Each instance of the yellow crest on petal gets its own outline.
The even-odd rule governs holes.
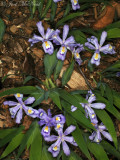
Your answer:
[[[62,47],[62,48],[61,52],[64,53],[65,51],[65,47]]]
[[[94,123],[90,123],[94,126],[97,124]]]
[[[60,124],[57,124],[57,129],[58,129],[62,126]]]
[[[57,151],[58,147],[56,146],[52,149],[55,151]]]
[[[48,42],[49,41],[45,41],[45,44],[46,48],[50,48],[50,46]]]
[[[28,113],[31,114],[34,112],[30,109],[28,109]]]
[[[95,116],[95,114],[92,114],[92,118],[96,117]]]
[[[77,4],[77,0],[73,0],[75,6]]]
[[[110,44],[109,49],[112,49],[112,46]]]
[[[76,53],[76,58],[80,58],[80,57],[79,53]]]
[[[21,94],[19,93],[17,93],[17,97],[21,97]]]
[[[100,53],[96,53],[95,56],[95,60],[98,60],[99,54]]]
[[[46,126],[44,130],[46,132],[48,132],[48,126]]]
[[[60,117],[56,117],[56,121],[60,121]]]

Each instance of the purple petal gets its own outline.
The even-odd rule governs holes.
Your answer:
[[[72,137],[68,136],[66,136],[65,135],[64,140],[70,143],[72,143],[74,140],[75,139],[71,136]]]
[[[26,107],[25,111],[27,115],[28,115],[33,118],[39,117],[38,116],[39,113],[38,110],[34,109],[30,107]]]
[[[28,99],[24,101],[24,104],[32,104],[35,100],[35,98],[33,97],[29,97]]]
[[[19,124],[20,123],[22,119],[23,113],[22,109],[20,109],[17,114],[16,117],[16,123]]]
[[[113,141],[112,137],[111,136],[108,132],[104,131],[100,132],[102,133],[104,137],[108,139],[109,141]]]
[[[104,126],[102,122],[99,126],[99,130],[107,130],[106,126],[105,125]]]
[[[91,38],[87,38],[88,42],[89,42],[93,44],[94,44],[96,49],[99,49],[98,39],[94,36],[91,36]]]
[[[80,7],[79,3],[78,5],[78,0],[71,0],[72,5],[72,9],[75,10],[79,9]]]
[[[94,64],[98,66],[100,64],[100,60],[101,56],[100,56],[99,52],[95,52],[91,59],[91,63]]]
[[[76,107],[72,105],[71,108],[71,112],[73,112],[77,110],[77,107]]]
[[[53,157],[57,157],[60,151],[60,144],[58,145],[56,145],[56,141],[55,143],[51,145],[48,149],[49,152],[51,152]]]
[[[93,93],[88,99],[88,101],[90,104],[97,99],[96,98],[96,97]]]
[[[63,43],[67,37],[69,30],[69,26],[68,25],[64,25],[63,30]]]
[[[42,109],[40,109],[38,110],[39,114],[38,117],[41,119],[45,119],[47,116],[46,112]]]
[[[44,126],[41,131],[41,133],[43,136],[44,137],[51,135],[50,134],[50,130],[51,130],[49,126]]]
[[[45,137],[44,140],[48,142],[56,141],[58,138],[58,136],[52,135],[51,136]]]
[[[105,31],[103,31],[101,35],[100,42],[100,46],[102,46],[105,41],[107,36],[107,32]]]
[[[99,131],[98,130],[94,140],[93,141],[98,143],[102,140],[101,135]]]
[[[58,132],[59,132],[59,130],[63,129],[63,124],[58,123],[56,124],[54,129]]]
[[[48,110],[48,115],[51,119],[52,117],[51,110],[49,108]]]
[[[65,40],[64,45],[67,45],[65,46],[70,47],[68,46],[75,43],[75,40],[73,36],[71,36]]]
[[[92,106],[90,107],[97,109],[103,109],[107,106],[103,103],[94,103],[90,105]]]
[[[56,123],[60,123],[61,124],[65,123],[66,119],[64,118],[66,117],[61,114],[58,115],[54,116],[53,118],[55,122]]]
[[[64,140],[62,143],[63,150],[66,156],[69,156],[70,154],[70,150],[66,142]]]
[[[90,49],[95,50],[95,48],[91,43],[87,42],[86,41],[85,46],[88,47]]]
[[[76,128],[76,126],[71,125],[65,130],[64,135],[67,135],[74,131]]]
[[[39,33],[43,36],[41,37],[44,37],[44,29],[42,25],[42,22],[41,21],[36,24],[38,28]]]
[[[3,104],[6,105],[11,106],[15,106],[19,103],[16,102],[10,101],[4,101]]]
[[[55,3],[60,1],[62,0],[53,0]]]
[[[21,105],[19,103],[18,105],[14,107],[9,109],[10,113],[12,118],[14,118]]]
[[[41,120],[37,123],[41,126],[43,125],[46,124],[45,120]]]
[[[46,32],[45,38],[46,40],[51,39],[54,32],[54,30],[49,28],[48,28]]]
[[[23,94],[18,93],[14,95],[18,101],[20,100],[21,101],[23,97]]]
[[[116,53],[114,49],[116,47],[109,45],[111,44],[108,44],[100,48],[100,51],[104,53],[105,54],[115,54]]]
[[[53,44],[49,41],[45,41],[42,45],[43,48],[45,53],[48,53],[49,55],[53,54],[54,49]]]
[[[60,47],[59,51],[57,53],[57,58],[63,61],[65,60],[66,55],[67,51],[66,47],[62,46],[63,47]]]
[[[89,139],[92,140],[94,139],[96,135],[96,131],[92,131],[94,132],[90,135],[92,136],[89,136]]]

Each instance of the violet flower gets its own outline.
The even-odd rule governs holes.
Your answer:
[[[60,1],[62,0],[53,0],[55,3]]]
[[[107,132],[103,130],[107,130],[105,126],[101,123],[98,127],[98,125],[95,125],[95,127],[97,131],[93,131],[93,133],[91,135],[90,137],[89,135],[89,139],[93,141],[94,142],[95,142],[99,143],[102,139],[101,134],[110,141],[113,141],[111,135]]]
[[[74,10],[76,10],[80,8],[80,6],[78,2],[78,0],[71,0],[72,8]]]
[[[115,54],[116,52],[114,50],[115,47],[111,46],[111,44],[108,44],[104,46],[101,45],[103,45],[105,41],[107,36],[107,32],[103,31],[101,35],[100,41],[100,45],[98,42],[98,40],[95,36],[91,36],[91,38],[87,38],[88,42],[84,43],[86,44],[84,45],[90,49],[95,50],[94,54],[91,59],[91,63],[97,65],[97,67],[100,63],[100,59],[101,57],[100,52],[103,52],[105,54]]]
[[[70,126],[66,129],[64,133],[63,132],[63,128],[61,128],[57,130],[58,134],[58,136],[53,135],[46,137],[45,136],[45,141],[52,142],[52,141],[56,141],[55,143],[51,145],[48,149],[48,151],[52,153],[53,157],[57,157],[60,151],[60,146],[62,142],[62,145],[64,153],[68,156],[70,155],[70,150],[66,142],[68,142],[74,145],[75,146],[77,146],[77,143],[75,142],[73,137],[71,136],[66,136],[75,130],[76,128],[76,127],[72,125]]]
[[[51,128],[52,126],[56,127],[57,126],[59,128],[62,126],[60,125],[65,123],[65,117],[61,114],[57,115],[52,118],[52,116],[49,108],[48,111],[48,116],[47,114],[43,109],[39,109],[38,111],[39,113],[38,118],[42,119],[38,122],[40,126],[46,125],[42,128],[41,133],[43,136],[44,137],[51,135],[50,134]]]
[[[57,58],[63,61],[64,61],[66,56],[67,51],[67,47],[68,49],[72,43],[73,45],[75,42],[73,35],[72,37],[71,35],[68,39],[67,37],[69,30],[69,26],[68,25],[64,25],[63,30],[63,39],[60,38],[59,35],[55,35],[57,36],[53,37],[53,41],[54,41],[56,45],[61,45],[61,46],[58,52],[57,53]]]
[[[73,104],[71,107],[71,112],[73,112],[77,110],[77,106],[76,108]]]
[[[88,91],[88,95],[86,95],[86,99],[88,100],[88,103],[80,103],[85,110],[86,115],[87,119],[89,115],[91,122],[97,124],[98,122],[96,115],[93,109],[91,108],[100,109],[104,109],[106,105],[103,103],[91,103],[94,102],[96,100],[96,96],[91,92],[93,91]]]
[[[35,33],[32,39],[31,38],[27,41],[31,42],[31,46],[33,46],[34,43],[37,43],[41,41],[42,43],[43,48],[46,54],[47,52],[49,55],[53,54],[54,49],[53,45],[50,40],[52,40],[52,37],[54,33],[54,30],[49,28],[47,30],[45,35],[44,30],[44,29],[42,25],[42,22],[41,21],[37,23],[38,30],[41,35],[42,36],[35,35]]]
[[[34,97],[30,97],[26,100],[23,102],[23,94],[22,94],[19,93],[15,94],[15,96],[18,101],[19,102],[10,101],[6,101],[2,104],[10,106],[16,106],[14,107],[9,109],[10,113],[12,118],[15,118],[16,115],[16,123],[18,123],[18,125],[21,121],[23,114],[22,108],[26,113],[26,114],[34,118],[36,118],[38,114],[38,111],[30,107],[28,107],[25,105],[32,104],[35,100],[35,98]]]

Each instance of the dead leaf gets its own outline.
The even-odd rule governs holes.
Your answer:
[[[35,55],[40,58],[43,58],[44,54],[43,50],[41,49],[33,48],[32,50]]]
[[[98,19],[97,20],[93,25],[93,29],[98,30],[103,28],[112,23],[115,15],[115,8],[117,4],[118,3],[113,3],[112,6],[106,6],[105,8]]]

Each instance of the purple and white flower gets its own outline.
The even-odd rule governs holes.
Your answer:
[[[110,141],[114,141],[113,140],[111,136],[108,132],[107,132],[103,130],[107,130],[105,126],[101,123],[100,125],[95,125],[95,127],[97,131],[93,131],[92,135],[88,137],[90,138],[89,139],[93,141],[94,142],[95,142],[99,143],[102,139],[101,134]]]
[[[61,114],[57,115],[53,117],[52,117],[50,109],[48,109],[48,116],[47,114],[43,109],[39,109],[38,111],[39,113],[38,118],[42,119],[38,122],[40,126],[46,125],[42,128],[41,133],[44,137],[45,137],[50,135],[51,127],[53,126],[59,128],[63,126],[60,124],[64,124],[65,122],[65,117]]]
[[[12,119],[13,117],[14,119],[16,115],[16,123],[20,124],[19,123],[21,122],[23,114],[23,111],[21,110],[24,110],[26,114],[34,118],[36,118],[38,115],[38,111],[30,107],[25,106],[31,104],[35,101],[35,98],[34,97],[30,97],[26,100],[23,102],[23,94],[18,93],[16,94],[15,95],[15,96],[18,101],[19,102],[10,101],[6,101],[2,104],[10,106],[16,106],[9,109]]]
[[[73,104],[71,107],[71,112],[73,112],[77,110],[77,106],[76,108]]]
[[[37,43],[41,41],[42,43],[43,48],[45,52],[46,53],[51,54],[49,55],[53,54],[54,48],[52,42],[51,44],[52,37],[54,33],[54,30],[49,28],[47,30],[45,35],[44,30],[44,29],[42,25],[42,22],[41,21],[37,23],[38,30],[41,35],[41,36],[36,35],[34,34],[33,38],[31,38],[30,37],[29,42],[31,42],[31,46],[33,46],[34,43]]]
[[[80,6],[78,2],[78,0],[71,0],[72,8],[74,10],[76,10],[80,8]]]
[[[66,136],[68,135],[76,129],[76,127],[72,125],[70,126],[66,129],[64,133],[63,132],[63,128],[59,128],[61,129],[57,130],[58,134],[58,136],[53,135],[46,137],[45,136],[45,141],[52,142],[52,141],[56,141],[55,143],[51,145],[48,149],[48,151],[52,153],[53,157],[57,157],[60,151],[60,146],[62,142],[62,144],[63,150],[66,155],[69,156],[70,154],[70,150],[66,142],[68,142],[74,145],[75,146],[77,146],[77,143],[75,142],[73,137],[71,136]]]
[[[88,103],[80,103],[85,110],[86,115],[87,119],[89,115],[91,122],[92,123],[97,124],[98,122],[96,115],[93,109],[91,108],[99,109],[103,109],[107,106],[103,103],[91,103],[94,102],[96,100],[96,96],[91,92],[93,91],[88,91],[88,95],[86,95],[86,99],[88,100]]]
[[[58,34],[55,36],[53,36],[53,42],[57,45],[61,45],[61,46],[58,52],[57,53],[57,58],[63,61],[64,61],[66,56],[67,50],[67,49],[71,47],[69,46],[75,43],[74,37],[72,36],[71,35],[68,39],[67,37],[69,30],[69,26],[68,25],[64,25],[63,30],[63,36],[62,40],[59,36],[59,34]]]
[[[91,59],[91,63],[97,65],[97,67],[100,63],[100,57],[101,59],[100,52],[101,52],[105,54],[114,54],[116,53],[114,49],[116,47],[111,46],[111,44],[108,44],[104,46],[103,45],[105,41],[107,36],[107,32],[105,31],[103,31],[101,35],[100,41],[100,45],[98,42],[98,40],[95,36],[91,36],[91,38],[87,38],[88,42],[84,43],[86,44],[84,45],[90,49],[95,50],[94,54]]]

